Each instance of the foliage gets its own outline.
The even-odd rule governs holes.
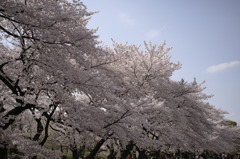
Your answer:
[[[86,27],[89,18],[93,13],[87,12],[85,5],[79,1],[68,2],[67,0],[1,0],[0,5],[0,35],[3,40],[0,44],[0,133],[0,154],[9,149],[13,149],[15,153],[26,158],[59,158],[62,154],[56,151],[62,146],[72,151],[73,158],[83,157],[92,158],[102,149],[106,148],[115,155],[114,151],[121,150],[122,156],[134,150],[144,155],[149,152],[162,150],[172,152],[179,150],[186,151],[194,151],[200,149],[206,149],[216,151],[230,151],[235,147],[233,143],[239,131],[239,127],[229,127],[222,124],[224,112],[205,102],[210,96],[203,93],[202,83],[198,84],[195,78],[192,82],[171,80],[172,73],[181,67],[180,63],[175,64],[170,61],[171,57],[168,53],[172,48],[165,48],[166,43],[155,45],[144,43],[145,51],[134,45],[113,43],[113,48],[107,46],[99,47],[95,30],[91,30]],[[50,142],[55,138],[59,143]]]
[[[225,123],[226,125],[231,126],[237,126],[237,122],[229,120],[226,120]]]

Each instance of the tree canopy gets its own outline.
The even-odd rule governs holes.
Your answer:
[[[113,42],[113,47],[99,45],[95,30],[88,29],[86,26],[90,17],[94,13],[86,11],[86,6],[80,1],[69,2],[65,0],[1,0],[0,8],[0,90],[0,158],[6,158],[9,151],[27,158],[60,158],[61,154],[58,150],[61,145],[70,149],[77,158],[81,150],[87,149],[89,153],[84,157],[93,158],[102,147],[107,147],[111,150],[116,151],[121,150],[122,156],[135,146],[139,152],[162,151],[193,151],[206,149],[218,152],[234,150],[235,140],[239,134],[239,127],[233,127],[223,124],[225,112],[206,102],[211,96],[203,93],[203,83],[197,83],[196,78],[192,82],[171,80],[172,73],[181,67],[181,63],[171,63],[170,48],[165,48],[166,43],[155,45],[144,42],[145,50],[141,50],[138,46]],[[45,143],[54,135],[60,144],[52,143],[50,149]]]

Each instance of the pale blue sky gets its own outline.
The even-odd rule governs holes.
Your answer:
[[[101,11],[93,16],[89,23],[89,28],[95,28],[99,27],[97,34],[99,38],[104,44],[111,45],[111,37],[117,42],[125,43],[127,41],[131,44],[142,44],[144,40],[158,44],[166,40],[168,46],[173,48],[170,52],[173,62],[181,61],[182,65],[182,69],[174,73],[173,79],[179,79],[183,78],[191,82],[195,76],[199,82],[206,80],[206,93],[216,95],[208,101],[217,107],[227,111],[231,113],[225,117],[238,122],[240,126],[240,0],[147,0],[83,0],[89,11]]]

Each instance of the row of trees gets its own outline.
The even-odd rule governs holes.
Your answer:
[[[210,96],[203,93],[202,83],[198,84],[195,78],[192,82],[170,80],[172,73],[181,67],[180,63],[175,64],[170,61],[169,48],[165,48],[165,42],[159,46],[145,43],[145,51],[134,45],[113,43],[113,47],[102,47],[97,40],[96,31],[86,28],[88,20],[93,13],[87,11],[85,6],[82,2],[74,0],[70,3],[66,0],[1,0],[0,5],[0,110],[0,159],[6,159],[9,151],[27,158],[59,158],[62,154],[58,151],[62,145],[71,150],[74,158],[84,157],[89,159],[94,158],[102,147],[109,148],[109,158],[113,158],[120,149],[121,158],[125,158],[135,148],[141,156],[145,156],[147,152],[172,151],[193,151],[206,149],[218,152],[233,150],[239,129],[238,127],[230,127],[223,124],[225,112],[216,108],[205,101]],[[53,135],[58,142],[48,142],[52,145],[45,146],[47,142]]]

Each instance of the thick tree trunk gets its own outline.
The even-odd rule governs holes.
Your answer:
[[[7,154],[8,150],[6,147],[2,148],[4,147],[0,147],[0,159],[8,159],[8,152]]]
[[[53,108],[52,112],[48,115],[46,112],[42,114],[46,114],[45,115],[47,119],[45,127],[45,134],[43,139],[40,144],[41,146],[45,146],[44,145],[47,140],[49,136],[48,131],[50,123],[52,116],[54,113],[56,109],[58,104],[55,104],[55,103],[51,106],[50,104],[51,108],[53,105]]]
[[[116,158],[117,152],[114,151],[114,149],[110,149],[110,153],[107,158],[108,159],[112,159]]]
[[[33,138],[34,141],[38,141],[43,130],[44,130],[43,127],[42,123],[41,122],[41,118],[39,119],[35,119],[37,123],[37,132]]]
[[[41,122],[41,118],[39,119],[35,119],[37,123],[37,133],[34,135],[33,140],[34,141],[38,141],[43,130],[43,127]],[[37,156],[35,156],[30,159],[37,159]]]
[[[146,151],[145,150],[141,150],[139,151],[139,155],[138,159],[147,159],[148,158],[146,154]]]
[[[83,145],[79,150],[78,155],[79,153],[79,157],[82,157],[80,158],[84,159],[85,153],[85,145]]]
[[[125,150],[121,151],[121,159],[126,159],[128,155],[130,155],[131,150],[132,150],[135,145],[131,140],[128,145],[127,145]]]
[[[72,159],[79,159],[78,151],[76,147],[75,149],[71,150],[72,152]]]
[[[77,146],[74,140],[73,144],[70,145],[70,149],[72,153],[72,159],[79,159],[79,155]]]
[[[37,159],[37,156],[35,156],[30,159]]]
[[[84,158],[85,150],[85,146],[84,146],[79,149],[78,149],[76,145],[75,145],[71,147],[72,155],[72,159],[79,159],[79,158],[83,159]]]
[[[149,158],[146,154],[146,150],[140,150],[136,145],[136,148],[139,154],[138,159],[148,159]]]
[[[155,151],[153,152],[151,157],[158,158],[162,157],[160,155],[160,151],[158,150],[159,151]]]
[[[66,155],[64,154],[63,147],[64,146],[60,145],[60,150],[62,154],[63,154],[62,159],[67,159]]]
[[[87,159],[94,159],[94,158],[99,150],[106,140],[105,139],[101,139],[96,145],[95,147],[91,152],[86,158]]]

